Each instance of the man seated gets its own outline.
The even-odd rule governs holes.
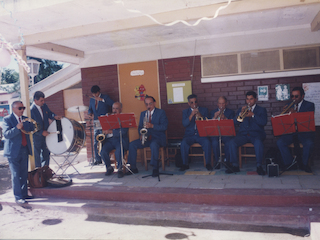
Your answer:
[[[142,149],[146,147],[150,147],[151,151],[151,160],[150,164],[153,168],[152,177],[159,177],[159,167],[158,163],[159,153],[159,147],[166,147],[166,133],[168,122],[165,111],[161,109],[155,108],[155,99],[151,96],[146,96],[144,101],[147,109],[146,111],[141,112],[138,129],[140,138],[130,142],[129,147],[128,163],[130,163],[131,172],[130,170],[125,174],[129,175],[133,173],[138,173],[138,170],[136,166],[137,149]],[[147,136],[147,139],[141,139],[144,137],[141,133],[141,129],[147,130],[147,134],[144,135]]]
[[[247,105],[239,109],[238,110],[234,119],[234,124],[240,125],[239,130],[237,134],[234,138],[229,141],[229,146],[230,161],[232,164],[231,168],[224,171],[227,173],[240,172],[239,166],[238,157],[237,158],[238,147],[243,145],[249,142],[253,144],[254,146],[256,158],[257,172],[260,175],[265,175],[265,172],[262,167],[263,153],[264,149],[263,140],[267,137],[263,127],[267,124],[267,113],[266,109],[256,104],[257,100],[257,95],[254,91],[250,91],[246,93],[246,101]]]
[[[105,175],[110,175],[112,174],[114,170],[112,166],[111,165],[110,159],[110,155],[109,155],[112,150],[115,149],[115,157],[117,161],[118,171],[118,178],[123,178],[124,174],[122,170],[122,156],[124,156],[124,151],[128,150],[129,144],[128,132],[128,128],[121,128],[122,144],[123,148],[123,152],[121,154],[120,133],[120,128],[116,129],[112,129],[104,131],[102,132],[106,135],[101,152],[101,157],[105,163],[106,167],[106,171]],[[115,114],[120,114],[122,111],[122,104],[119,102],[115,102],[112,106],[112,113]]]
[[[210,117],[213,119],[222,120],[229,119],[233,119],[235,115],[234,111],[230,109],[227,108],[228,101],[227,101],[226,97],[222,96],[218,98],[217,106],[219,107],[210,112]],[[213,136],[215,137],[211,137],[211,141],[215,159],[216,163],[220,162],[219,161],[220,155],[219,136]],[[232,138],[232,136],[222,136],[221,138],[221,142],[224,143],[224,148],[225,156],[228,163],[230,160],[228,147],[228,143]],[[220,164],[216,164],[216,169],[220,169]]]
[[[206,137],[200,137],[195,121],[198,119],[208,118],[208,109],[203,107],[198,107],[197,95],[192,94],[188,96],[188,102],[189,108],[184,110],[183,109],[183,114],[182,123],[185,128],[185,134],[183,139],[181,143],[181,155],[183,162],[183,166],[178,170],[183,171],[189,169],[188,161],[189,153],[190,146],[195,143],[199,143],[201,146],[205,154],[206,165],[207,171],[212,171],[213,169],[210,163],[211,155],[211,147],[210,140]]]
[[[300,133],[295,133],[283,135],[277,140],[277,145],[281,153],[282,159],[284,166],[284,170],[288,170],[288,168],[291,164],[293,162],[293,158],[289,149],[288,145],[293,143],[297,143],[296,144],[298,148],[300,142],[303,146],[302,159],[302,164],[300,164],[300,168],[306,172],[311,173],[312,171],[308,164],[309,158],[314,146],[314,142],[315,132],[302,132]],[[292,113],[297,112],[310,112],[315,111],[315,107],[314,103],[304,100],[305,93],[302,87],[294,87],[291,94],[291,98],[294,102],[294,106],[288,111]]]

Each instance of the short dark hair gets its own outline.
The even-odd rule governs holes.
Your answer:
[[[11,106],[13,109],[15,106],[16,105],[19,103],[22,103],[23,105],[22,101],[14,101]]]
[[[44,93],[40,91],[36,91],[34,94],[34,100],[39,100],[41,98],[45,98],[45,97]]]
[[[295,87],[292,89],[292,93],[294,91],[300,91],[301,96],[304,96],[305,94],[305,92],[303,88],[301,87]]]
[[[154,99],[154,97],[148,95],[147,94],[144,100],[144,101],[148,98],[152,99],[154,103],[155,102],[157,101]]]
[[[95,85],[91,87],[91,93],[95,93],[100,92],[100,87],[96,85]]]
[[[192,94],[187,97],[188,101],[193,98],[196,98],[197,100],[197,95],[196,94]]]
[[[252,97],[257,98],[257,96],[256,92],[252,91],[248,91],[246,94],[246,96],[254,96]]]

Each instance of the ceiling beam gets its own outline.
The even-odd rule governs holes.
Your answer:
[[[312,32],[320,30],[320,10],[317,15],[315,17],[311,23],[311,30]]]
[[[27,46],[69,39],[86,36],[131,29],[154,26],[158,24],[145,16],[140,16],[132,18],[106,22],[102,22],[68,28],[33,34],[24,36],[25,42]],[[263,0],[247,0],[243,1],[233,1],[227,8],[220,11],[218,15],[224,15],[237,14],[249,12],[269,10],[270,9],[309,4],[315,3],[319,3],[319,0],[271,0],[267,1]],[[150,15],[158,21],[164,24],[179,20],[190,21],[199,19],[203,17],[212,17],[219,7],[226,5],[226,3],[224,3],[210,5],[166,12]]]
[[[73,57],[85,58],[84,57],[84,52],[79,50],[63,46],[51,43],[41,43],[43,44],[32,45],[32,47],[38,48],[56,53],[64,54],[69,55]]]

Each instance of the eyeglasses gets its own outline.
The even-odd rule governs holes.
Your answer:
[[[192,104],[197,103],[197,101],[191,101],[188,103]]]
[[[25,110],[25,107],[18,107],[18,110]]]
[[[291,95],[291,98],[299,98],[301,96],[299,95]]]

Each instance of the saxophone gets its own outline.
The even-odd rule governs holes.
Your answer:
[[[147,111],[143,121],[143,127],[140,131],[141,137],[141,142],[143,146],[147,140],[148,136],[147,135],[148,131],[146,127],[147,121],[148,123],[147,113]]]

